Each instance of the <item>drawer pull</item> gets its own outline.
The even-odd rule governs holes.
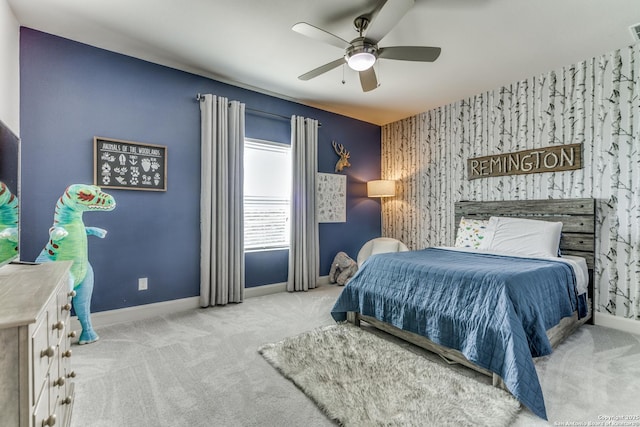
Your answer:
[[[55,352],[55,347],[51,346],[41,351],[41,358],[46,356],[50,358],[54,356]]]
[[[72,353],[72,350],[68,350],[62,353],[62,357],[67,357],[67,358],[71,357]]]
[[[58,329],[59,330],[63,330],[64,328],[64,323],[63,321],[59,321],[53,325],[52,328],[54,330]]]
[[[69,338],[75,338],[76,336],[76,331],[71,331],[68,335]]]
[[[56,423],[56,415],[54,414],[52,415],[51,415],[46,419],[42,421],[42,425],[43,427],[48,426],[54,426]]]
[[[70,303],[67,303],[65,304],[60,308],[64,311],[70,311],[72,306],[71,305]]]
[[[76,376],[76,375],[75,371],[72,371],[66,375],[68,376],[66,377],[71,378],[75,378]]]
[[[65,404],[71,404],[72,400],[71,397],[68,396],[65,398],[60,402],[64,405]]]
[[[76,292],[77,291],[73,290],[71,291],[66,295],[72,298],[76,296]]]
[[[65,382],[65,379],[62,377],[60,377],[52,383],[54,384],[52,385],[60,387],[64,386]]]

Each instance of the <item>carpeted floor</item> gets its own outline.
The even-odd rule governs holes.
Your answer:
[[[76,373],[76,396],[71,423],[73,427],[113,427],[286,426],[328,426],[335,425],[293,384],[277,372],[256,350],[259,346],[323,326],[334,324],[329,312],[342,288],[332,286],[323,286],[305,293],[282,293],[249,299],[241,304],[218,308],[202,309],[98,329],[101,340],[87,346],[73,346],[73,366]],[[559,347],[553,355],[538,362],[537,366],[551,423],[567,421],[598,422],[599,416],[640,415],[637,402],[640,391],[640,336],[596,326],[582,328]],[[550,425],[523,409],[515,422],[515,426]],[[459,367],[460,372],[471,377],[479,375]],[[427,356],[441,363],[436,356]]]

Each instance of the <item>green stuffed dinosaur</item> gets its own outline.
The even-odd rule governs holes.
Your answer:
[[[14,257],[18,254],[18,199],[9,189],[6,184],[0,181],[0,261],[8,260]]]
[[[94,227],[85,227],[82,218],[84,211],[112,211],[116,205],[114,198],[110,195],[101,191],[100,187],[92,185],[80,184],[73,184],[68,187],[56,204],[53,225],[49,230],[50,240],[35,261],[43,262],[69,260],[73,261],[70,272],[70,286],[75,292],[73,299],[73,306],[82,328],[78,343],[85,344],[93,342],[99,339],[91,324],[90,315],[90,305],[94,282],[93,270],[88,260],[88,252],[87,235],[93,235],[103,239],[106,235],[106,230]]]

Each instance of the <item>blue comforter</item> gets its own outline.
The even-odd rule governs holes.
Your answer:
[[[547,418],[542,392],[532,358],[550,354],[552,349],[545,331],[556,325],[564,317],[571,316],[577,307],[574,272],[570,266],[560,261],[500,256],[491,254],[463,252],[438,248],[417,251],[375,255],[369,258],[344,289],[330,313],[336,321],[344,321],[348,311],[358,312],[423,336],[438,344],[458,350],[474,363],[501,376],[510,392],[540,418]]]

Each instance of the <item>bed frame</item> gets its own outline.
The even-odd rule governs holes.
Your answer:
[[[594,281],[593,276],[595,257],[595,199],[549,199],[547,200],[523,200],[480,202],[474,201],[463,201],[455,203],[455,225],[459,224],[461,217],[476,219],[488,219],[492,216],[504,216],[563,222],[560,250],[563,254],[580,256],[586,259],[589,275],[588,291],[589,311],[587,318],[578,319],[576,312],[572,317],[565,318],[556,326],[546,331],[553,349],[579,327],[585,323],[594,324]],[[493,386],[505,388],[502,379],[496,374],[478,366],[464,357],[462,353],[456,350],[439,345],[422,336],[402,330],[372,317],[349,311],[347,319],[359,327],[361,320],[374,327],[439,355],[449,364],[460,364],[493,378]]]

